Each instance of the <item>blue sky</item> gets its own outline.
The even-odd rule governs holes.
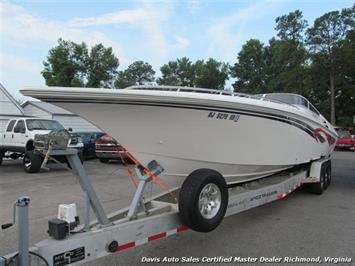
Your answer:
[[[276,17],[298,9],[302,11],[305,19],[312,25],[314,20],[326,12],[352,6],[353,1],[305,1],[283,1],[279,0],[249,1],[216,0],[154,1],[141,0],[131,1],[104,1],[80,0],[46,1],[42,0],[24,1],[6,1],[0,0],[1,5],[0,12],[0,81],[16,98],[22,98],[18,90],[23,86],[44,85],[44,80],[40,74],[49,49],[55,46],[58,38],[68,39],[77,42],[85,42],[90,46],[101,42],[106,46],[111,46],[120,61],[119,70],[123,70],[131,63],[137,60],[143,60],[150,63],[159,76],[159,68],[162,64],[179,57],[186,56],[193,60],[213,58],[233,64],[242,45],[250,38],[257,38],[264,42],[276,35],[274,28]]]

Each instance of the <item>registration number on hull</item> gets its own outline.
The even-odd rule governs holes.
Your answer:
[[[227,120],[235,122],[238,122],[240,115],[236,114],[223,113],[219,112],[215,112],[211,111],[208,115],[208,118],[215,119],[223,120]]]

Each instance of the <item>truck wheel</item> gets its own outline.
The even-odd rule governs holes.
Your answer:
[[[108,163],[109,161],[110,160],[105,158],[101,158],[99,159],[101,163]]]
[[[310,184],[310,188],[312,193],[314,194],[321,195],[324,191],[326,188],[326,182],[325,169],[324,164],[321,169],[320,177],[320,181],[316,183]]]
[[[327,185],[328,187],[331,183],[331,161],[328,161],[327,165],[326,166],[327,177],[326,182],[327,180]]]
[[[27,151],[24,156],[23,161],[23,165],[25,172],[30,173],[36,173],[40,171],[41,165],[43,161],[43,157],[39,154],[34,152],[35,151]]]
[[[192,172],[185,180],[180,190],[179,197],[179,214],[182,221],[190,228],[196,231],[203,232],[208,232],[214,230],[222,221],[226,212],[228,201],[228,188],[224,178],[220,173],[210,169],[199,169]]]

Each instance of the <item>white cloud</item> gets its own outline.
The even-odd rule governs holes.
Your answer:
[[[16,43],[22,43],[27,45],[31,42],[42,42],[44,41],[49,43],[56,42],[58,38],[68,39],[77,42],[85,42],[91,46],[100,43],[113,48],[116,54],[120,56],[120,60],[123,57],[121,48],[119,44],[101,32],[77,28],[64,21],[46,20],[31,14],[25,9],[22,7],[8,2],[0,3],[1,7],[0,9],[1,25],[0,32],[2,36],[5,36]]]
[[[101,25],[129,25],[140,29],[145,33],[146,43],[150,48],[151,54],[155,54],[156,61],[160,61],[165,60],[170,51],[176,49],[183,49],[189,46],[189,42],[187,39],[180,36],[175,37],[175,43],[169,43],[167,40],[167,34],[165,34],[164,29],[170,16],[172,10],[174,6],[174,2],[168,1],[162,1],[158,4],[150,1],[139,1],[139,7],[128,10],[121,10],[86,18],[75,18],[69,21],[69,24],[74,27],[79,28]]]
[[[259,2],[252,4],[245,8],[240,9],[229,16],[220,20],[207,30],[209,43],[208,52],[208,56],[213,57],[217,57],[222,60],[227,61],[231,61],[235,60],[236,52],[240,49],[242,44],[249,38],[252,36],[252,33],[246,32],[245,30],[248,23],[259,19],[266,16],[282,3],[281,1],[270,1],[266,0],[266,1]]]
[[[190,42],[189,41],[189,40],[180,36],[175,36],[176,43],[175,46],[180,49],[184,49],[188,47]]]
[[[38,75],[38,73],[40,73],[42,67],[41,62],[36,63],[29,59],[10,54],[5,54],[1,53],[0,56],[0,67],[2,71],[0,73],[1,74],[4,72],[17,71],[20,73],[25,73]]]
[[[130,24],[134,25],[140,23],[151,20],[155,20],[159,14],[141,8],[137,8],[137,9],[117,11],[118,12],[107,13],[100,16],[84,18],[75,18],[69,21],[69,24],[78,27],[85,27],[95,25],[118,24]]]
[[[191,14],[195,14],[197,12],[201,9],[201,0],[189,0],[187,3],[188,9]]]

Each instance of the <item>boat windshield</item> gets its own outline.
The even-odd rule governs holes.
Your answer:
[[[296,105],[303,106],[307,108],[309,103],[308,100],[303,97],[299,95],[292,94],[274,93],[270,94],[264,94],[264,99],[274,100],[288,104],[292,105]]]
[[[300,106],[309,110],[318,115],[320,115],[319,111],[304,97],[300,95],[295,94],[281,93],[273,93],[269,94],[263,94],[262,98],[267,100],[276,101],[284,103],[295,106]]]

